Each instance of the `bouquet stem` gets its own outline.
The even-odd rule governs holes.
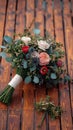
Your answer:
[[[4,103],[5,104],[9,105],[11,101],[13,93],[15,89],[19,84],[20,83],[21,83],[23,79],[22,78],[20,75],[16,74],[8,84],[1,94],[0,95],[0,101]]]
[[[7,85],[7,86],[0,95],[0,101],[8,105],[10,104],[14,90],[14,88],[9,85]]]

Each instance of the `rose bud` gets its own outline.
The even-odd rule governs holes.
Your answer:
[[[23,52],[26,53],[28,52],[29,48],[29,46],[23,46],[22,49]]]
[[[46,75],[48,71],[48,68],[46,66],[42,66],[44,67],[41,67],[40,72],[42,75]]]
[[[62,67],[62,61],[60,60],[57,61],[57,66],[60,67]]]

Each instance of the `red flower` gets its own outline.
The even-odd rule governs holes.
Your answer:
[[[62,61],[60,60],[57,61],[57,66],[60,67],[62,67]]]
[[[22,49],[23,52],[26,53],[28,52],[29,48],[29,46],[23,46]]]
[[[48,71],[48,68],[46,66],[42,66],[44,67],[41,67],[40,72],[42,75],[46,75]]]

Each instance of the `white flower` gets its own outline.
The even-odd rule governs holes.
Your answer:
[[[44,51],[50,47],[50,43],[49,45],[46,41],[42,40],[39,40],[41,41],[38,41],[38,47],[43,50],[44,50]]]
[[[22,41],[27,45],[29,44],[27,43],[31,41],[31,38],[26,36],[22,36],[24,37],[21,37],[21,41]]]

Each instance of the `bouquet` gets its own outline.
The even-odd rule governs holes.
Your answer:
[[[62,60],[62,57],[64,57],[64,52],[62,48],[62,44],[60,43],[58,43],[52,38],[48,35],[45,36],[47,37],[42,37],[39,35],[34,34],[34,35],[27,29],[25,29],[23,34],[19,34],[17,39],[15,40],[8,36],[4,36],[3,45],[4,46],[0,46],[1,47],[3,51],[0,54],[0,56],[5,58],[5,60],[11,63],[12,67],[12,68],[16,69],[16,74],[8,84],[1,94],[0,95],[0,101],[6,104],[9,104],[11,101],[12,95],[15,89],[18,86],[19,82],[20,84],[23,80],[26,84],[31,83],[35,84],[40,85],[45,83],[46,88],[47,87],[50,87],[57,86],[57,84],[61,82],[65,82],[69,80],[70,80],[69,76],[67,75],[65,70],[64,69],[64,64]]]

